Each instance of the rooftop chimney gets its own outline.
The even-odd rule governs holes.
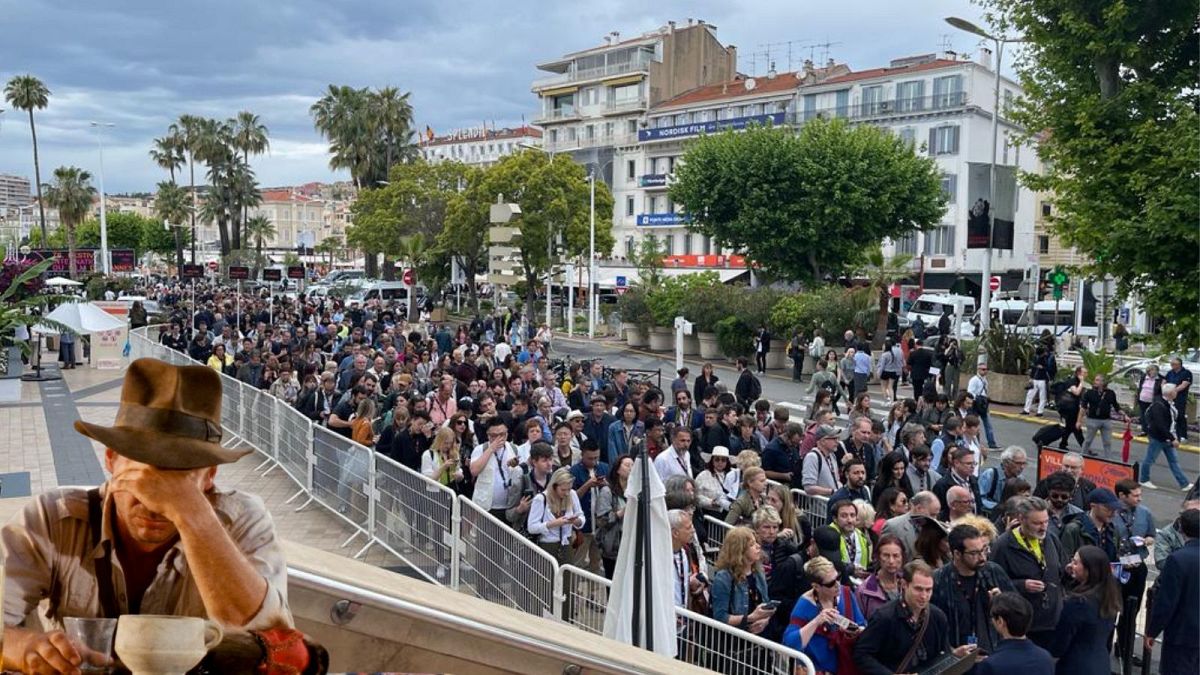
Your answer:
[[[814,65],[811,59],[805,59],[803,63],[803,70],[806,75],[811,75],[814,71]]]
[[[676,21],[670,20],[672,21],[668,21],[668,31],[669,33],[673,33],[675,29],[676,25]]]
[[[992,70],[992,50],[986,46],[980,48],[978,61],[985,69]]]
[[[619,31],[611,31],[612,41],[614,45],[620,41],[620,35]]]

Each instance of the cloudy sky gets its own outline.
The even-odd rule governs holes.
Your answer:
[[[536,101],[529,89],[537,62],[601,44],[603,35],[618,30],[624,38],[694,16],[717,26],[720,40],[739,47],[739,70],[750,72],[750,56],[771,42],[834,43],[829,55],[857,70],[885,65],[891,58],[938,51],[946,40],[959,52],[975,51],[978,41],[947,26],[941,17],[955,15],[978,21],[981,11],[968,0],[923,0],[917,4],[887,0],[846,0],[836,3],[791,0],[663,1],[607,0],[583,2],[448,0],[441,1],[327,0],[221,0],[160,2],[120,0],[88,3],[72,0],[0,0],[0,82],[28,72],[42,79],[52,92],[48,109],[36,113],[44,180],[54,167],[70,163],[97,172],[97,139],[88,121],[114,122],[104,137],[105,180],[108,193],[149,190],[166,176],[146,157],[152,140],[183,112],[225,119],[240,110],[255,111],[270,129],[271,153],[252,161],[264,186],[343,178],[328,169],[325,143],[312,127],[308,109],[330,83],[375,87],[392,86],[411,92],[418,125],[441,132],[486,121],[502,126],[531,118]],[[22,110],[0,113],[0,173],[34,176],[28,122]],[[786,69],[786,47],[773,47],[778,70]],[[809,49],[797,47],[793,58],[802,59]],[[756,70],[766,71],[761,55]]]

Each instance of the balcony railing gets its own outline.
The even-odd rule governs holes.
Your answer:
[[[969,99],[966,93],[960,91],[921,97],[891,99],[805,111],[799,114],[802,121],[818,117],[854,119],[858,120],[933,113],[959,109],[968,105]]]
[[[607,101],[604,107],[604,112],[608,114],[632,111],[643,110],[648,106],[648,101],[644,98],[638,98],[640,99],[613,101]]]
[[[597,147],[632,145],[638,142],[636,133],[606,135],[598,134],[591,138],[586,138],[581,135],[574,139],[569,140],[565,139],[551,140],[547,136],[543,136],[543,147],[546,152],[558,152]]]
[[[532,89],[537,89],[624,74],[647,71],[653,59],[651,55],[645,54],[635,58],[628,62],[582,69],[573,69],[566,73],[552,75],[538,79],[533,82]]]
[[[558,109],[552,109],[544,112],[533,122],[537,124],[574,119],[580,118],[580,113],[578,108],[560,108]]]

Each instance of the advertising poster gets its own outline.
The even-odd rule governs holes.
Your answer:
[[[1137,464],[1126,464],[1116,460],[1109,460],[1094,456],[1084,455],[1083,476],[1100,487],[1104,487],[1115,491],[1116,482],[1125,479],[1136,479],[1137,473]],[[1042,447],[1038,453],[1037,477],[1039,481],[1057,471],[1062,466],[1062,459],[1066,452],[1056,448]]]
[[[123,365],[123,355],[124,347],[128,338],[128,318],[129,306],[122,302],[106,302],[96,301],[94,305],[124,322],[125,326],[118,330],[98,332],[92,335],[92,362],[94,367],[98,369],[120,369]]]

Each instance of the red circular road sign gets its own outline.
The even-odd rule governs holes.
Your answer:
[[[990,290],[994,292],[999,290],[1001,286],[1001,280],[999,276],[991,276],[989,282]]]
[[[219,267],[219,265],[217,261],[210,261],[207,265],[208,269],[212,271],[216,271]]]
[[[622,286],[618,286],[614,288],[616,289],[615,290],[618,295],[623,295],[628,289],[628,287]]]
[[[410,286],[414,285],[415,281],[415,274],[413,269],[409,268],[405,269],[402,275],[402,279],[403,283]]]

